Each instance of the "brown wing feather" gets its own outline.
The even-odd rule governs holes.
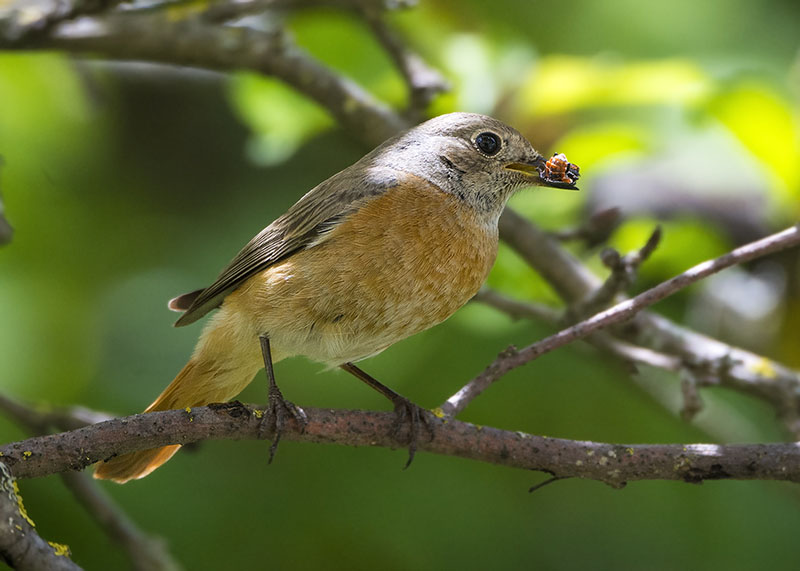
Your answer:
[[[200,294],[205,290],[200,289],[184,294],[180,295],[168,301],[168,308],[173,311],[179,312],[186,311]]]
[[[367,170],[350,167],[333,176],[316,187],[304,196],[283,215],[258,234],[241,250],[208,288],[175,298],[170,304],[171,308],[183,309],[187,301],[191,302],[186,311],[176,322],[175,326],[187,325],[196,321],[221,304],[224,298],[251,276],[288,257],[299,250],[319,244],[328,233],[359,207],[397,184],[402,174],[390,169],[377,169]]]

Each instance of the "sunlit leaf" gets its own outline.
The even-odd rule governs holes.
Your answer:
[[[329,114],[313,102],[276,80],[249,73],[240,73],[232,78],[230,92],[233,108],[255,133],[248,148],[250,156],[255,162],[262,164],[277,164],[289,158],[305,141],[333,125],[333,121]]]
[[[15,168],[24,161],[34,165],[41,161],[45,154],[63,158],[65,154],[78,154],[89,142],[83,131],[92,115],[91,103],[80,80],[69,60],[61,56],[51,55],[21,56],[16,54],[0,54],[0,107],[2,115],[0,119],[0,154],[4,155],[9,169]],[[75,136],[79,129],[83,136]]]
[[[767,171],[780,182],[773,187],[783,200],[800,198],[800,131],[798,127],[797,109],[791,106],[790,102],[766,84],[751,81],[737,86],[730,90],[722,92],[709,103],[709,112],[720,120],[739,140],[745,147],[765,165]]]
[[[569,112],[588,107],[629,105],[690,104],[700,100],[709,92],[711,83],[706,74],[694,63],[684,60],[673,59],[626,63],[599,57],[591,58],[572,56],[550,56],[541,59],[537,65],[531,69],[519,96],[522,110],[530,115],[539,115]]]
[[[529,68],[535,56],[529,46],[517,43],[498,44],[479,34],[462,34],[454,34],[446,44],[442,52],[442,63],[452,83],[452,95],[442,103],[436,104],[434,109],[436,113],[446,112],[450,110],[466,110],[485,113],[492,113],[506,92],[520,83],[520,71]],[[446,103],[451,103],[454,109],[445,109]]]

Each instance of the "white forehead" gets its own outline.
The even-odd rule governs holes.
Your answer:
[[[424,122],[410,132],[422,134],[444,136],[459,136],[468,137],[481,130],[489,130],[505,136],[513,134],[520,136],[516,130],[498,120],[488,116],[474,113],[456,112],[439,116]]]

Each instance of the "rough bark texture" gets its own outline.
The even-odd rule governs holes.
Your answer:
[[[655,479],[678,480],[695,483],[710,479],[748,479],[800,481],[800,448],[794,444],[717,445],[707,444],[611,444],[551,438],[478,426],[460,421],[431,418],[434,440],[421,439],[418,450],[531,470],[543,471],[560,478],[574,477],[597,480],[619,488],[629,481]],[[170,444],[184,444],[210,439],[258,439],[271,437],[270,420],[261,408],[234,402],[222,405],[135,415],[87,426],[73,431],[33,438],[0,447],[0,454],[17,478],[39,477],[68,470],[80,470],[101,459],[131,451]],[[309,423],[303,432],[292,420],[281,438],[288,440],[360,446],[402,447],[405,433],[401,432],[398,439],[392,437],[394,417],[393,413],[305,408]]]

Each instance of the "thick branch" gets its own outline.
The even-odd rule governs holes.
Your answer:
[[[69,557],[68,551],[65,546],[52,545],[40,537],[34,528],[33,523],[25,512],[9,469],[4,463],[0,461],[0,559],[15,569],[24,570],[40,570],[69,571],[81,569]]]
[[[68,471],[60,474],[61,478],[65,485],[104,531],[124,549],[130,560],[134,571],[171,571],[179,568],[160,538],[150,536],[141,531],[99,486],[97,482],[91,480],[85,474]],[[0,394],[0,409],[10,417],[34,434],[47,434],[54,428],[62,430],[71,430],[108,420],[110,416],[80,407],[52,408],[33,409]]]
[[[800,447],[794,444],[726,445],[620,445],[556,439],[478,426],[454,420],[430,419],[435,438],[419,442],[420,450],[519,468],[544,471],[559,477],[574,477],[598,480],[617,487],[634,480],[659,479],[699,482],[708,479],[750,479],[800,481]],[[271,436],[269,418],[259,409],[237,403],[142,414],[99,423],[69,432],[34,438],[0,447],[0,452],[17,478],[25,478],[84,468],[100,459],[136,450],[177,443],[183,444],[209,439],[258,439]],[[281,437],[287,440],[366,446],[398,447],[403,446],[392,438],[394,415],[390,413],[306,408],[308,423],[303,432],[292,420]]]
[[[203,18],[210,22],[220,23],[251,15],[260,14],[278,10],[311,8],[316,7],[338,7],[350,9],[366,5],[372,9],[380,11],[393,9],[398,7],[382,0],[215,0],[203,13]]]
[[[0,49],[58,49],[75,53],[94,53],[110,59],[127,60],[136,59],[217,70],[249,69],[281,78],[325,107],[350,131],[371,146],[409,125],[405,120],[355,85],[310,58],[280,34],[269,34],[252,30],[203,25],[200,18],[170,23],[153,14],[113,14],[101,17],[83,18],[73,23],[60,23],[38,37],[14,38],[7,36],[0,38]],[[796,373],[781,365],[682,328],[659,316],[642,313],[635,320],[639,330],[651,336],[646,340],[643,334],[635,339],[659,347],[667,345],[695,362],[729,355],[732,365],[720,379],[721,384],[765,396],[775,403],[786,402],[786,397],[797,391],[800,381]],[[501,217],[501,235],[570,303],[580,300],[599,285],[598,279],[562,248],[543,233],[510,210]]]
[[[448,416],[454,416],[493,383],[511,370],[529,362],[543,354],[558,348],[575,340],[583,338],[602,328],[629,320],[641,310],[673,294],[683,288],[725,268],[776,252],[800,244],[800,223],[785,230],[738,248],[717,258],[699,264],[679,275],[591,317],[544,339],[530,345],[519,351],[509,350],[504,352],[479,375],[473,379],[442,405],[442,412]]]
[[[140,60],[220,71],[250,70],[277,77],[313,99],[330,112],[344,127],[373,146],[409,126],[396,112],[376,100],[355,83],[346,79],[321,64],[295,45],[285,33],[278,31],[267,33],[247,28],[212,25],[198,18],[171,22],[161,14],[134,14],[115,13],[104,16],[85,17],[55,26],[49,34],[15,40],[0,36],[0,49],[55,49],[78,54],[100,54],[107,59],[125,61]]]
[[[252,30],[207,26],[191,20],[173,23],[166,22],[153,15],[136,16],[136,20],[118,14],[105,17],[84,18],[72,25],[62,24],[53,28],[48,36],[21,40],[0,36],[0,49],[59,49],[74,53],[95,53],[110,59],[136,59],[219,70],[247,69],[274,75],[315,100],[337,117],[345,127],[368,145],[372,145],[408,126],[405,120],[353,84],[324,67],[284,39],[282,44],[275,36]],[[635,343],[679,353],[686,361],[700,363],[728,356],[733,364],[719,381],[722,385],[764,397],[776,405],[787,402],[786,396],[800,391],[800,376],[783,365],[684,328],[662,317],[644,312],[637,316],[628,338]],[[548,235],[510,209],[506,209],[500,220],[501,237],[550,283],[569,305],[581,301],[601,284],[600,280]],[[800,435],[799,420],[794,431]]]
[[[38,0],[34,1],[26,0],[7,0],[10,5],[4,6],[0,1],[0,36],[13,41],[18,41],[35,35],[44,36],[58,23],[75,18],[80,15],[96,13],[109,9],[122,0]]]

